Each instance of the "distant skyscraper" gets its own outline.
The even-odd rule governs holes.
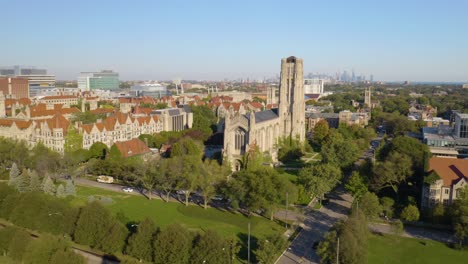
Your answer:
[[[82,90],[94,90],[98,89],[105,90],[115,90],[119,89],[119,74],[115,72],[108,70],[104,70],[100,72],[81,72],[78,78],[78,88]]]
[[[371,73],[370,78],[370,82],[373,82],[374,81],[374,77]]]
[[[304,93],[307,94],[323,94],[324,88],[324,80],[322,79],[315,78],[313,79],[304,79]]]

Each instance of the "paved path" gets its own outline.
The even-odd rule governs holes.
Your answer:
[[[398,235],[404,237],[433,240],[445,243],[452,243],[456,242],[456,238],[454,236],[453,232],[448,231],[431,229],[427,228],[411,226],[404,226],[404,232]],[[392,230],[392,226],[388,224],[382,223],[369,223],[369,230],[373,232],[387,234],[395,234]]]
[[[347,217],[351,206],[352,197],[349,194],[345,193],[343,187],[339,186],[334,192],[328,195],[329,199],[329,203],[323,206],[320,210],[306,209],[303,229],[291,244],[289,249],[278,259],[276,263],[281,264],[304,263],[319,263],[319,259],[312,247],[314,242],[322,240],[325,233],[340,219]]]

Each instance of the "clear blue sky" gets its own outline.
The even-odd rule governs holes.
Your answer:
[[[331,0],[287,1],[223,1],[186,0],[148,1],[139,0],[115,1],[96,0],[62,1],[41,0],[33,1],[0,0],[2,26],[0,30],[0,66],[31,65],[47,68],[60,79],[76,79],[80,71],[93,71],[103,69],[112,69],[118,71],[123,79],[170,79],[178,77],[185,79],[212,79],[273,76],[279,73],[280,58],[293,55],[303,58],[306,72],[334,72],[354,68],[357,73],[374,74],[377,80],[446,81],[468,81],[468,0],[447,0],[335,1]]]

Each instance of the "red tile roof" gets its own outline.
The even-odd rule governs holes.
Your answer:
[[[150,153],[151,151],[146,145],[144,142],[138,139],[132,139],[132,140],[121,142],[116,142],[114,143],[119,150],[122,156],[122,157],[126,158],[128,157]]]
[[[466,159],[443,158],[439,157],[432,157],[429,162],[429,170],[430,172],[434,171],[442,178],[444,186],[448,187],[462,178],[468,179],[468,160]]]

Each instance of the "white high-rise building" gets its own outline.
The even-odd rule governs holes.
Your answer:
[[[307,94],[323,94],[324,92],[324,81],[325,80],[316,78],[314,79],[304,79],[304,93]]]

